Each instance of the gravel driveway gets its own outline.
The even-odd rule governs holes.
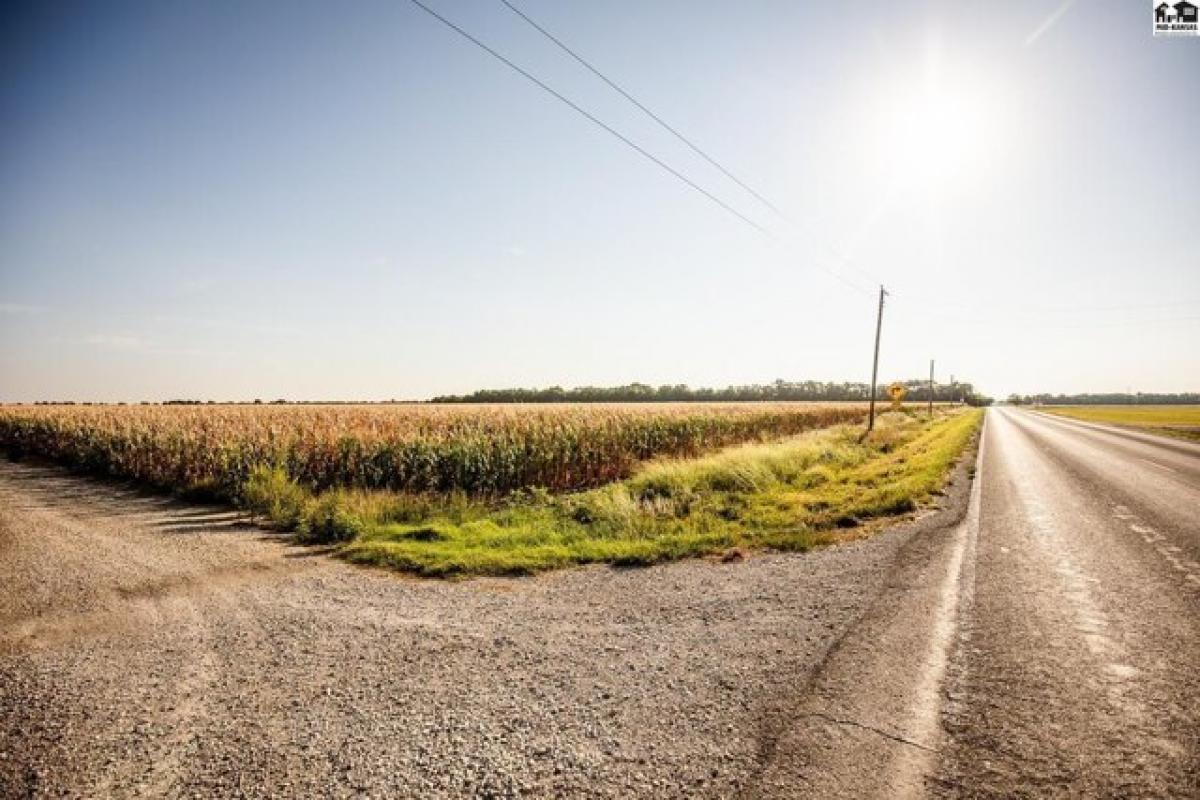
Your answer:
[[[938,513],[867,540],[805,554],[752,556],[732,563],[693,561],[640,569],[584,568],[530,578],[435,582],[355,567],[248,526],[232,511],[139,494],[114,484],[83,480],[46,466],[0,462],[0,796],[490,797],[668,797],[789,795],[796,787],[764,780],[778,770],[791,714],[805,699],[826,656],[873,606],[913,538],[939,530]],[[859,728],[853,735],[889,741]]]

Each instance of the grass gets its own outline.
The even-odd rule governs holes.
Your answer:
[[[515,575],[593,562],[638,565],[753,548],[803,550],[861,533],[882,519],[914,510],[942,489],[950,468],[979,426],[983,414],[977,410],[940,410],[932,422],[910,412],[884,414],[870,440],[858,442],[861,427],[835,426],[772,443],[736,446],[702,458],[650,461],[627,479],[581,493],[557,495],[530,489],[500,502],[486,502],[463,495],[427,496],[358,490],[336,490],[305,499],[297,513],[296,486],[279,473],[261,469],[249,480],[245,496],[255,498],[252,508],[272,519],[277,507],[283,527],[295,527],[302,539],[340,542],[339,554],[353,562],[377,565],[425,576]]]
[[[1200,441],[1200,405],[1168,406],[1117,405],[1113,406],[1041,406],[1039,411],[1085,421],[1131,427],[1147,432],[1194,441]]]

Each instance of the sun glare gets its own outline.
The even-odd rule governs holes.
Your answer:
[[[925,87],[916,96],[906,102],[895,123],[893,148],[897,166],[911,177],[923,178],[943,187],[959,178],[969,179],[972,173],[982,168],[981,162],[986,155],[989,132],[987,110],[977,98],[941,87]]]
[[[920,71],[888,82],[876,104],[877,146],[902,190],[942,192],[974,185],[986,173],[1005,132],[1003,105],[994,83],[968,65],[944,63],[938,48],[931,49]]]

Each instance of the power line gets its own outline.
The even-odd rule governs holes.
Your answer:
[[[647,159],[707,198],[772,241],[777,239],[769,230],[740,212],[619,132],[544,82],[468,32],[432,9],[420,0],[410,0],[414,5],[540,88]],[[810,263],[856,292],[868,296],[874,295],[871,291],[850,280],[839,272],[826,266],[819,261],[813,259]],[[836,256],[848,262],[829,246],[825,245]]]
[[[575,111],[582,116],[631,148],[726,211],[769,238],[774,238],[770,231],[731,206],[631,140],[571,100],[460,27],[432,9],[419,0],[409,0],[416,6],[446,26]]]
[[[510,10],[649,117],[668,132],[798,231],[817,242],[819,246],[826,250],[843,266],[849,266],[875,282],[880,279],[854,264],[853,260],[831,245],[822,237],[809,233],[786,215],[779,207],[734,174],[706,152],[591,63],[508,0],[499,0]],[[873,297],[873,292],[851,281],[839,272],[818,264],[818,267],[855,291]]]
[[[798,231],[813,239],[833,256],[840,266],[851,268],[867,277],[878,279],[873,274],[861,268],[849,257],[830,244],[823,236],[809,233],[786,215],[773,203],[738,177],[593,65],[508,0],[499,0],[510,10],[649,117],[665,130]],[[546,92],[724,210],[770,239],[775,238],[770,231],[660,159],[576,103],[419,0],[409,0],[417,7]],[[1173,303],[1139,306],[1082,307],[1053,309],[1028,309],[1015,312],[1022,315],[1084,311],[1109,311],[1174,307],[1191,303]],[[814,259],[812,264],[858,293],[869,295],[874,294],[839,272]],[[1200,319],[1194,316],[1175,319],[1138,320],[1115,324],[1144,324],[1150,322],[1186,322]],[[924,314],[950,319],[954,316],[921,309]],[[983,320],[957,318],[961,322],[984,324],[997,324]],[[881,315],[884,293],[881,286],[880,309]],[[1115,327],[1111,325],[1077,327]]]
[[[773,203],[724,166],[582,56],[515,5],[509,0],[500,0],[506,7],[577,62],[649,117],[656,123],[789,224],[808,236],[806,231],[786,215]],[[1023,315],[1042,313],[1056,313],[1082,311],[1116,311],[1137,308],[1157,308],[1188,304],[1157,304],[1144,306],[1113,306],[1092,308],[1025,309],[1015,313]],[[834,258],[843,267],[849,266],[871,280],[880,280],[877,276],[861,268],[849,257],[833,246],[823,237],[812,235]],[[818,265],[823,270],[853,290],[870,296],[874,293],[851,281],[837,270]],[[954,319],[953,315],[942,314],[924,309],[924,313]]]
[[[863,287],[845,276],[836,270],[817,263],[818,268],[825,272],[845,285],[858,293],[868,296],[874,296],[874,292]]]
[[[661,127],[780,217],[787,220],[786,215],[773,203],[738,177],[697,145],[668,123],[562,41],[547,30],[508,0],[500,0],[505,6],[601,80],[652,119]]]

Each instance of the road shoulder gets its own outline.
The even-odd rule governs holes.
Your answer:
[[[942,736],[940,725],[941,689],[955,633],[964,571],[969,567],[977,522],[976,472],[983,429],[956,464],[940,509],[892,529],[887,535],[907,537],[885,583],[858,622],[839,639],[796,695],[767,713],[763,767],[749,797],[914,797],[924,795],[926,777],[934,773]]]

